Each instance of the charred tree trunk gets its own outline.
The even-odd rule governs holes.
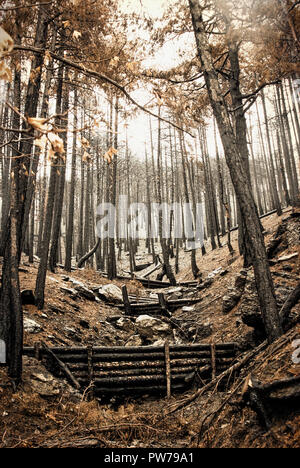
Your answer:
[[[247,233],[251,249],[253,253],[253,262],[256,282],[261,309],[266,332],[269,342],[273,342],[281,336],[283,332],[279,316],[274,286],[270,270],[259,217],[257,209],[249,182],[249,178],[245,166],[235,135],[233,131],[229,114],[226,103],[223,96],[223,91],[219,83],[218,73],[215,69],[210,47],[202,16],[201,8],[197,0],[189,0],[190,9],[192,17],[194,30],[198,52],[202,67],[211,105],[218,124],[220,134],[223,144],[226,159],[239,203],[243,220]]]

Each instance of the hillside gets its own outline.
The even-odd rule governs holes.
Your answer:
[[[247,404],[245,382],[250,375],[264,384],[300,375],[300,365],[292,362],[293,345],[300,337],[299,321],[300,303],[292,311],[292,324],[284,337],[270,347],[264,345],[240,371],[234,372],[220,385],[215,385],[202,395],[196,396],[203,385],[197,382],[184,394],[173,394],[171,399],[146,395],[137,398],[88,401],[85,394],[79,394],[65,379],[52,376],[38,360],[24,356],[23,386],[14,393],[4,369],[0,369],[0,447],[167,447],[299,447],[299,383],[295,383],[297,398],[285,401],[285,393],[276,397],[281,404],[267,403],[272,425],[266,431],[254,410]],[[135,320],[123,319],[119,308],[92,296],[87,300],[87,291],[93,291],[111,283],[92,269],[81,269],[69,274],[60,269],[56,274],[48,273],[46,287],[46,305],[42,313],[33,305],[24,305],[25,346],[35,346],[43,341],[49,346],[123,346],[149,344],[167,339],[164,335],[151,337],[139,336]],[[188,291],[171,288],[164,292],[169,298],[187,293],[201,301],[194,306],[177,310],[170,319],[161,319],[170,325],[168,338],[175,343],[219,343],[234,342],[238,344],[240,356],[245,356],[263,342],[263,337],[246,324],[249,310],[253,311],[256,299],[253,294],[251,270],[244,272],[241,258],[236,254],[233,259],[226,247],[212,252],[207,244],[208,254],[202,259],[200,252],[197,261],[203,274],[204,286]],[[273,215],[263,220],[268,246],[282,221],[286,220],[288,230],[273,259],[288,257],[286,261],[273,262],[272,271],[279,303],[281,307],[299,281],[299,257],[292,255],[299,250],[299,218],[292,219],[287,211],[281,218]],[[25,258],[20,269],[22,290],[34,290],[37,264],[30,265]],[[130,295],[149,296],[157,291],[145,290],[137,280],[127,280],[126,284]],[[179,281],[192,280],[188,253],[182,253]],[[237,280],[243,277],[247,276],[241,289],[240,296],[236,298]],[[237,252],[237,232],[233,236],[233,245]],[[117,280],[112,283],[121,288],[124,280]],[[148,259],[141,250],[140,255],[143,261]],[[122,267],[126,270],[126,259]],[[228,305],[234,296],[233,303]]]

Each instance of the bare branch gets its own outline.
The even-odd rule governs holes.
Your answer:
[[[300,5],[300,0],[299,0],[295,2],[290,8],[288,12],[290,13],[292,11],[299,5]]]
[[[81,72],[81,73],[111,85],[120,91],[127,99],[130,102],[139,109],[155,118],[156,118],[188,134],[195,139],[195,135],[184,129],[178,126],[172,122],[164,118],[159,116],[143,106],[136,101],[128,92],[125,87],[121,85],[117,82],[111,78],[94,70],[89,69],[79,64],[73,62],[50,51],[48,51],[52,58],[62,63],[63,63],[69,67]],[[16,45],[13,50],[25,51],[32,52],[38,54],[43,54],[47,51],[44,49],[40,49],[33,47]]]

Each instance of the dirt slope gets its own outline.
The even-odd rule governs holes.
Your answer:
[[[259,423],[256,413],[247,406],[240,408],[240,386],[250,373],[263,382],[300,375],[300,366],[292,362],[293,344],[300,336],[300,329],[296,326],[280,342],[262,352],[239,374],[233,376],[228,387],[215,388],[177,412],[165,415],[190,395],[176,395],[169,401],[147,397],[138,400],[119,402],[103,405],[98,401],[87,402],[83,395],[79,395],[64,381],[59,381],[51,376],[37,360],[25,358],[23,385],[15,392],[11,386],[5,368],[0,369],[0,447],[197,447],[300,447],[300,416],[298,403],[274,416],[272,429],[266,432]],[[75,271],[70,275],[59,269],[56,274],[47,274],[46,307],[41,313],[32,305],[24,306],[24,317],[33,321],[40,327],[36,333],[25,332],[25,346],[31,346],[43,340],[50,346],[85,345],[89,343],[100,346],[125,345],[133,332],[116,329],[108,319],[120,313],[117,309],[100,302],[91,301],[78,297],[73,298],[63,289],[72,287],[68,277],[79,280],[90,288],[110,283],[93,270]],[[226,316],[222,310],[223,298],[243,266],[240,256],[233,262],[226,248],[211,252],[209,246],[206,258],[198,257],[198,264],[205,280],[208,274],[220,267],[227,270],[226,276],[216,276],[211,286],[199,293],[203,300],[192,312],[177,311],[174,316],[186,329],[190,327],[199,328],[208,321],[212,332],[200,341],[212,342],[244,341],[248,339],[252,330],[240,321],[240,303]],[[299,276],[299,259],[295,259],[272,266],[275,283],[293,288]],[[37,265],[30,265],[22,264],[21,281],[23,289],[34,289]],[[267,244],[282,220],[273,215],[262,222],[267,232],[266,239]],[[178,280],[191,280],[189,253],[184,253],[181,259],[181,271]],[[127,282],[130,294],[143,295],[147,293],[136,280]],[[279,254],[284,255],[298,251],[297,241]],[[237,252],[237,234],[233,233],[233,245]],[[299,315],[300,307],[298,303],[293,312]],[[115,285],[122,286],[123,281],[115,281]],[[230,404],[224,404],[229,395]],[[199,341],[196,333],[195,340]]]

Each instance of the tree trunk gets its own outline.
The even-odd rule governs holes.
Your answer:
[[[223,143],[225,155],[241,210],[241,214],[247,230],[249,242],[252,248],[255,277],[261,309],[267,336],[270,343],[276,340],[282,335],[283,331],[280,321],[273,282],[271,275],[259,217],[257,209],[249,182],[249,178],[232,127],[226,103],[223,96],[223,91],[220,86],[218,75],[214,67],[213,59],[203,21],[201,8],[197,0],[189,0],[190,7],[198,52],[202,67],[211,105],[218,125],[221,138]]]
[[[70,272],[72,267],[72,251],[74,232],[74,222],[75,200],[75,189],[76,177],[77,149],[76,145],[77,141],[77,134],[78,133],[74,132],[73,137],[72,160],[71,174],[70,191],[69,199],[68,216],[68,221],[66,239],[66,246],[65,269],[66,271]],[[74,90],[74,130],[76,129],[77,121],[78,121],[77,117],[78,95],[76,87]]]

